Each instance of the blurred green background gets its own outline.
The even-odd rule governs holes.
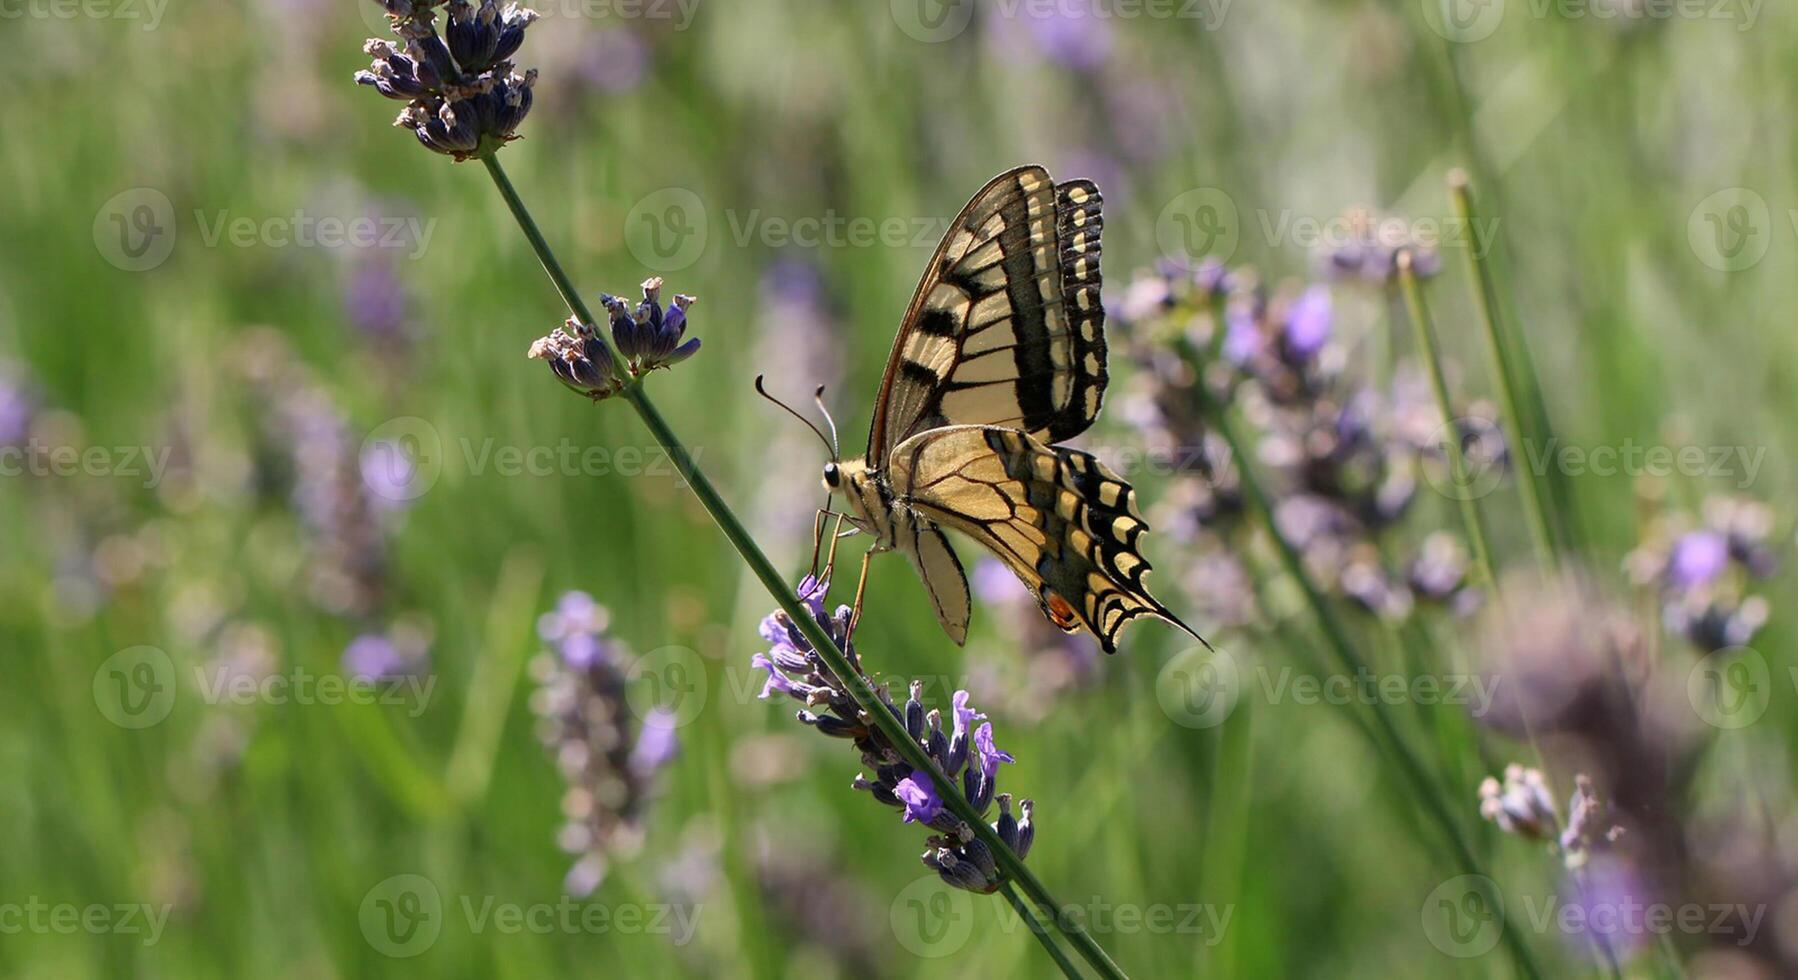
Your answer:
[[[0,5],[7,134],[1,141],[0,443],[94,449],[93,465],[1,477],[0,973],[9,976],[839,976],[1047,976],[1049,963],[1001,901],[946,892],[916,860],[924,835],[850,789],[856,755],[794,723],[789,703],[756,701],[756,623],[771,605],[625,406],[573,399],[523,352],[566,315],[480,167],[430,155],[389,124],[397,106],[350,82],[380,13],[368,0]],[[1363,206],[1414,220],[1448,217],[1447,170],[1472,168],[1499,227],[1505,290],[1535,352],[1557,429],[1569,444],[1763,447],[1755,478],[1579,473],[1570,480],[1595,575],[1615,584],[1654,502],[1741,491],[1780,505],[1792,489],[1798,189],[1792,165],[1798,38],[1790,8],[1543,4],[1493,0],[1449,24],[1415,0],[1090,4],[549,3],[516,60],[541,69],[535,107],[502,161],[581,289],[633,296],[646,274],[693,294],[697,358],[650,381],[655,399],[778,561],[798,574],[808,550],[821,447],[751,392],[755,373],[799,401],[817,382],[856,447],[898,318],[945,221],[991,175],[1026,161],[1100,182],[1109,301],[1166,251],[1173,212],[1206,187],[1235,217],[1211,253],[1277,282],[1314,275],[1322,252],[1292,229]],[[876,670],[970,689],[1016,757],[1001,787],[1038,801],[1034,869],[1064,901],[1189,927],[1088,923],[1131,975],[1482,976],[1511,973],[1506,955],[1447,956],[1419,920],[1449,877],[1398,778],[1338,708],[1247,691],[1225,724],[1191,728],[1163,709],[1156,677],[1185,647],[1171,629],[1135,626],[1119,656],[1073,671],[1035,658],[1011,611],[982,603],[966,650],[946,642],[902,561],[876,562],[861,650]],[[613,635],[652,663],[688,665],[680,756],[658,774],[639,848],[574,908],[689,909],[694,929],[506,927],[482,908],[557,906],[573,857],[556,846],[565,790],[532,708],[539,615],[577,588],[609,607]],[[1782,581],[1756,646],[1771,667],[1771,711],[1696,757],[1692,813],[1752,811],[1756,829],[1792,852],[1790,745],[1798,727]],[[1712,953],[1713,936],[1678,935],[1625,958],[1630,975],[1777,976],[1798,956],[1798,905],[1767,898],[1760,958]],[[209,678],[345,678],[345,650],[360,636],[385,638],[423,684],[371,705],[281,686],[235,700],[208,693]],[[1462,392],[1490,397],[1462,254],[1448,246],[1430,295]],[[1313,641],[1306,615],[1275,582],[1277,622],[1208,634],[1243,660],[1279,669]],[[1544,895],[1557,877],[1541,846],[1491,834],[1467,794],[1463,815],[1508,894]],[[1358,353],[1390,345],[1379,287],[1338,286],[1338,325]],[[396,947],[375,929],[401,891],[440,902],[426,941]],[[1527,565],[1528,544],[1511,489],[1489,498],[1500,565]],[[1600,972],[1582,943],[1546,928],[1525,938],[1554,975]],[[1178,539],[1162,533],[1148,543],[1163,599],[1193,611]],[[159,934],[60,921],[37,906],[166,913]],[[1427,492],[1408,529],[1455,528],[1451,502]],[[1139,440],[1114,406],[1091,441],[1125,452]],[[1127,473],[1151,503],[1168,489],[1168,473]],[[1517,744],[1488,735],[1490,762],[1527,758]],[[378,479],[397,451],[410,467],[398,491]],[[1116,391],[1133,370],[1114,326]],[[374,242],[331,242],[352,228],[378,230]],[[1470,631],[1438,630],[1446,659]]]

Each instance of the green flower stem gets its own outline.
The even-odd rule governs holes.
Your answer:
[[[782,577],[705,475],[638,382],[628,384],[622,393],[666,452],[695,495],[778,605],[785,611],[870,720],[897,749],[906,764],[930,776],[946,806],[982,839],[1007,877],[1015,881],[1034,902],[1053,913],[1062,908],[1045,887],[966,800],[955,781],[944,775],[906,730],[902,719],[877,696],[864,677],[852,668],[843,652],[802,605],[793,586]],[[482,161],[571,313],[586,324],[597,324],[494,156]],[[1079,923],[1054,913],[1048,918],[1101,976],[1121,980],[1126,976]],[[620,377],[629,376],[620,364]]]
[[[1498,585],[1478,503],[1470,487],[1459,427],[1444,374],[1433,322],[1414,271],[1410,252],[1400,252],[1397,263],[1401,289],[1415,332],[1419,353],[1424,363],[1446,432],[1445,445],[1465,533],[1473,560],[1492,595],[1496,598]]]
[[[1532,542],[1539,560],[1545,568],[1554,569],[1557,565],[1556,539],[1544,498],[1543,478],[1528,462],[1528,447],[1547,436],[1533,425],[1525,426],[1517,374],[1498,317],[1498,292],[1489,259],[1483,259],[1476,248],[1464,248],[1492,371],[1507,429],[1525,451],[1524,474],[1517,482],[1521,493]],[[1464,227],[1474,227],[1477,216],[1467,174],[1457,169],[1447,177],[1456,213]]]
[[[1254,475],[1244,443],[1227,413],[1213,401],[1201,385],[1199,389],[1205,413],[1230,448],[1244,497],[1259,523],[1272,541],[1284,571],[1298,585],[1332,652],[1346,672],[1359,677],[1368,666],[1347,638],[1346,629],[1304,567],[1301,556],[1275,525],[1271,503]],[[1474,876],[1490,909],[1505,908],[1496,886],[1472,851],[1450,806],[1443,799],[1438,785],[1404,739],[1390,715],[1377,704],[1369,712],[1376,723],[1371,736],[1396,762],[1416,797],[1439,826],[1462,873]],[[1502,935],[1511,949],[1519,970],[1527,976],[1539,978],[1542,974],[1531,950],[1522,940],[1522,925],[1511,920],[1508,911]]]
[[[1066,977],[1072,980],[1081,980],[1081,974],[1077,968],[1055,942],[1038,916],[1017,893],[1012,883],[1008,881],[1001,886],[1001,892]]]

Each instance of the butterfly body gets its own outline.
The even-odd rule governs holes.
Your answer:
[[[911,301],[887,365],[865,456],[826,465],[825,487],[848,501],[848,520],[875,539],[871,550],[903,552],[920,574],[945,631],[959,644],[965,639],[971,606],[965,574],[942,529],[956,530],[990,550],[1032,590],[1047,617],[1064,631],[1090,630],[1109,653],[1127,620],[1151,614],[1193,632],[1147,593],[1142,580],[1149,567],[1138,551],[1145,528],[1130,486],[1089,453],[1055,444],[1082,433],[1096,419],[1108,381],[1099,270],[1100,194],[1090,180],[1054,184],[1042,167],[1028,166],[997,176],[969,202],[939,245]]]

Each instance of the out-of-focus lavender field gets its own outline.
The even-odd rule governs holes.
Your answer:
[[[802,408],[816,384],[857,453],[896,328],[919,276],[958,209],[989,177],[1026,162],[1099,184],[1111,384],[1099,424],[1077,440],[1138,488],[1155,594],[1216,645],[1136,623],[1114,657],[1054,630],[1006,570],[959,538],[976,601],[966,648],[948,642],[904,560],[876,558],[854,644],[868,672],[951,720],[964,689],[1007,754],[999,790],[1034,803],[1030,869],[1129,976],[1581,976],[1773,978],[1798,973],[1793,523],[1798,298],[1797,37],[1792,9],[1753,0],[890,0],[549,0],[512,60],[537,72],[529,114],[499,158],[588,304],[663,276],[704,348],[644,386],[780,570],[797,583],[810,556],[823,446],[752,390],[755,375]],[[1006,900],[947,887],[918,857],[928,834],[850,784],[869,765],[764,692],[768,596],[628,405],[571,398],[525,351],[569,315],[479,162],[453,163],[390,124],[402,106],[353,81],[388,22],[374,0],[0,0],[6,130],[0,157],[0,974],[7,976],[1053,976],[1054,965]],[[849,602],[865,537],[845,539],[831,603]]]

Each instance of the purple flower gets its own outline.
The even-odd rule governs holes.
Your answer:
[[[828,667],[783,611],[763,619],[761,633],[772,649],[751,656],[752,667],[769,672],[762,697],[781,691],[805,704],[797,719],[825,735],[851,741],[873,774],[859,773],[852,784],[882,804],[901,810],[903,823],[919,823],[936,831],[922,860],[948,883],[960,888],[985,893],[995,892],[1005,879],[989,849],[944,802],[943,792],[959,788],[968,806],[983,818],[995,799],[997,767],[1013,758],[995,747],[990,722],[970,733],[971,727],[985,717],[970,706],[968,691],[956,691],[952,697],[953,735],[945,731],[943,713],[922,704],[924,683],[915,681],[902,708],[893,703],[884,684],[877,685],[865,675],[849,635],[850,610],[845,606],[826,616],[827,583],[808,575],[796,591],[808,613],[844,652],[848,668],[874,692],[881,705],[867,709],[851,695],[847,683]],[[992,828],[1020,859],[1030,844],[1029,803],[1023,825],[1010,812],[1009,799],[1001,796],[1001,815]],[[940,789],[930,767],[918,768],[907,760],[916,756],[869,718],[869,710],[889,711],[904,728],[898,737],[910,740],[950,782]]]
[[[408,674],[408,666],[395,644],[383,634],[364,634],[355,638],[344,650],[341,661],[346,672],[357,679],[366,680],[375,680]]]
[[[1292,353],[1302,360],[1309,360],[1320,351],[1331,336],[1333,319],[1331,294],[1327,286],[1317,284],[1309,287],[1288,311],[1285,334],[1286,345]]]
[[[632,309],[620,298],[608,295],[601,297],[610,314],[613,340],[619,353],[629,362],[633,375],[640,375],[654,369],[670,367],[694,355],[702,345],[698,338],[682,341],[687,325],[687,310],[696,301],[693,296],[675,295],[671,306],[664,310],[659,301],[663,280],[658,276],[642,282],[643,299]]]
[[[761,653],[752,655],[751,664],[752,668],[766,670],[769,674],[758,697],[763,700],[768,699],[773,693],[779,692],[804,698],[802,687],[786,676],[768,656]]]
[[[630,30],[618,29],[601,31],[595,36],[577,67],[583,79],[604,92],[613,93],[625,92],[636,87],[646,74],[650,59],[649,47],[640,35]]]
[[[905,806],[902,822],[907,823],[917,822],[927,824],[935,820],[944,807],[930,775],[914,769],[909,776],[898,782],[894,789],[894,794]]]
[[[997,749],[994,743],[993,730],[991,722],[981,724],[974,737],[974,743],[984,778],[989,782],[995,779],[1000,763],[1015,763],[1015,759],[1010,753]]]
[[[1730,561],[1730,546],[1724,535],[1710,530],[1700,530],[1683,535],[1674,544],[1668,568],[1669,579],[1676,588],[1693,589],[1712,583],[1724,573]]]
[[[452,0],[443,8],[448,13],[447,39],[438,33],[436,4],[383,1],[404,50],[389,39],[369,39],[363,48],[372,60],[369,68],[355,73],[355,82],[372,87],[384,97],[407,103],[395,124],[412,130],[422,146],[462,161],[490,154],[517,136],[514,132],[531,108],[536,71],[517,74],[509,58],[520,48],[526,27],[539,15],[512,3],[502,9],[495,0],[481,0],[478,6],[463,0]]]
[[[637,741],[632,749],[628,764],[631,771],[644,778],[666,765],[676,757],[679,749],[678,720],[671,711],[659,706],[648,711],[643,718]]]
[[[623,389],[623,381],[618,375],[612,354],[594,330],[571,317],[566,324],[534,342],[528,350],[528,358],[545,360],[555,375],[565,386],[596,401],[611,397]]]
[[[530,702],[539,720],[539,737],[567,784],[562,806],[567,818],[557,836],[563,850],[579,856],[565,882],[572,895],[584,895],[600,885],[613,858],[630,856],[642,845],[644,813],[654,792],[653,776],[676,756],[679,748],[677,717],[662,707],[639,714],[629,696],[630,652],[606,630],[610,615],[586,593],[570,591],[539,619],[539,633],[552,648],[532,661],[531,671],[540,683]]]
[[[345,314],[353,326],[368,338],[385,343],[404,342],[410,321],[408,301],[404,285],[395,274],[390,261],[370,256],[361,256],[343,285],[342,301]]]
[[[37,402],[27,387],[9,372],[0,367],[0,446],[16,446],[24,444],[37,409]]]

